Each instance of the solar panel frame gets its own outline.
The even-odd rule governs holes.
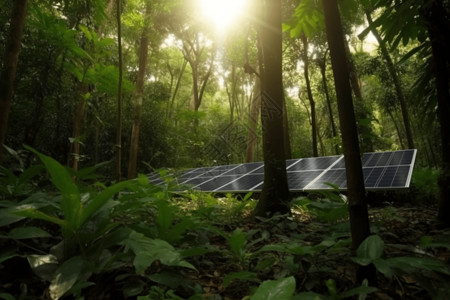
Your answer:
[[[236,193],[253,191],[257,192],[262,190],[264,178],[264,163],[259,161],[250,163],[216,166],[185,170],[178,176],[169,172],[166,176],[175,178],[180,185],[180,191],[188,188],[208,192],[236,192]],[[347,191],[344,155],[310,158],[290,159],[286,161],[286,166],[289,190],[293,192],[302,192],[334,189],[331,185],[337,186],[340,191]],[[417,152],[416,149],[395,151],[364,153],[361,159],[366,190],[388,190],[409,188]],[[148,176],[151,183],[161,185],[166,182],[158,173],[154,172]]]

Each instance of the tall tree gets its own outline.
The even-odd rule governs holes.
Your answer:
[[[260,22],[259,32],[261,40],[262,60],[260,64],[262,106],[261,113],[263,144],[264,170],[264,182],[262,192],[259,200],[254,212],[254,216],[265,216],[272,215],[276,213],[286,213],[290,212],[289,200],[289,193],[287,179],[284,142],[283,125],[283,107],[284,97],[282,77],[282,53],[281,0],[265,0],[260,2]]]
[[[257,142],[257,129],[261,106],[261,81],[259,77],[256,77],[253,89],[252,96],[250,100],[249,110],[248,117],[248,129],[246,147],[246,162],[254,162],[254,149]]]
[[[27,0],[15,0],[13,5],[10,24],[9,35],[6,45],[3,63],[3,68],[0,74],[0,162],[2,161],[3,155],[3,144],[5,143],[8,120],[13,94],[14,81],[16,73],[18,60],[26,15],[27,5]]]
[[[119,70],[119,74],[117,92],[117,116],[116,131],[115,154],[115,175],[116,181],[120,181],[122,174],[121,170],[122,148],[122,89],[123,69],[122,46],[121,14],[122,11],[121,6],[121,0],[116,0],[116,15],[117,27],[118,49],[118,59],[119,63],[118,66]]]
[[[316,60],[316,62],[319,66],[323,84],[323,87],[326,99],[330,123],[332,132],[332,136],[334,140],[334,149],[336,156],[340,153],[338,144],[337,144],[336,140],[337,136],[338,136],[334,119],[333,111],[332,107],[331,100],[329,93],[327,80],[326,75],[326,63],[327,59],[326,59],[328,51],[328,47],[323,54],[323,56],[319,56]]]
[[[346,170],[348,194],[350,223],[352,240],[352,248],[354,252],[362,241],[370,235],[370,228],[368,215],[367,200],[365,192],[364,182],[356,122],[354,111],[351,86],[344,38],[337,0],[322,0],[325,22],[327,39],[329,46],[337,99]],[[371,281],[375,279],[375,272],[373,267],[361,268],[358,273],[358,281],[367,278]]]
[[[424,6],[421,12],[425,19],[425,23],[428,31],[429,38],[431,42],[432,54],[434,66],[436,91],[438,107],[438,117],[440,124],[440,130],[442,142],[442,169],[439,181],[440,191],[441,191],[438,215],[438,219],[450,227],[450,129],[450,89],[449,82],[450,50],[449,33],[450,35],[449,7],[444,5],[442,0],[433,0],[429,6]]]
[[[375,26],[371,16],[371,12],[367,9],[365,13],[370,28],[373,35],[376,39],[379,45],[379,48],[384,59],[388,70],[395,88],[396,95],[399,102],[402,114],[404,127],[405,129],[408,146],[409,149],[414,149],[414,145],[411,127],[409,114],[406,103],[400,79],[391,57],[385,43],[381,37],[378,31]]]
[[[147,63],[149,39],[148,39],[150,15],[149,17],[150,7],[150,2],[147,0],[144,18],[144,26],[141,34],[139,48],[139,60],[138,73],[136,83],[136,91],[134,99],[134,106],[135,114],[132,127],[129,157],[127,177],[130,179],[135,178],[137,174],[137,162],[139,141],[139,137],[141,122],[142,109],[144,86]]]
[[[311,120],[312,140],[313,156],[318,158],[318,150],[317,139],[318,135],[317,131],[316,110],[316,104],[313,97],[310,80],[309,71],[308,39],[303,32],[300,36],[303,46],[301,53],[301,55],[303,62],[304,77],[306,84],[307,93],[310,104],[311,116],[310,114]]]
[[[401,41],[406,44],[411,40],[420,40],[420,45],[405,55],[405,59],[409,58],[412,54],[422,51],[422,53],[432,52],[432,60],[426,60],[423,70],[433,70],[433,76],[424,76],[423,78],[435,77],[435,88],[426,95],[433,99],[437,97],[437,115],[440,127],[442,157],[441,176],[439,182],[441,193],[438,218],[450,227],[450,121],[448,117],[450,113],[450,99],[449,82],[450,48],[448,36],[450,35],[450,9],[448,1],[436,0],[425,1],[415,0],[400,2],[389,0],[381,1],[368,1],[376,8],[384,8],[379,18],[373,22],[381,27],[385,42],[391,44],[391,49],[395,49]],[[431,64],[431,69],[427,66]]]

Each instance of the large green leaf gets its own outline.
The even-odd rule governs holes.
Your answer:
[[[80,227],[85,222],[96,212],[101,208],[110,200],[111,200],[114,195],[121,191],[134,187],[136,182],[132,180],[128,180],[130,181],[125,181],[117,183],[107,188],[93,198],[85,208],[82,215],[80,217],[78,224]]]
[[[135,258],[133,263],[138,274],[144,272],[146,268],[150,266],[154,261],[158,260],[163,264],[169,266],[176,266],[190,268],[195,270],[195,267],[189,263],[183,260],[181,254],[170,244],[163,240],[149,238],[140,233],[135,232],[131,232],[127,239],[121,243],[131,249],[135,254]]]
[[[81,218],[83,206],[82,208],[81,196],[77,186],[73,181],[71,176],[64,166],[52,158],[43,154],[32,148],[24,146],[29,150],[37,155],[44,164],[52,179],[52,181],[55,186],[62,194],[61,206],[66,222],[65,227],[66,225],[68,231],[70,232],[78,228],[79,221]]]
[[[223,286],[226,287],[235,279],[243,280],[247,280],[259,282],[260,281],[258,278],[256,273],[255,272],[243,271],[241,272],[234,272],[229,274],[224,277],[223,282]]]
[[[380,258],[383,252],[384,248],[384,243],[382,239],[377,235],[373,235],[368,237],[360,244],[360,245],[357,250],[357,256],[358,258],[369,259],[372,261],[377,259]]]
[[[241,256],[243,252],[243,248],[246,242],[246,238],[245,234],[241,229],[237,228],[237,230],[236,228],[228,239],[232,252],[238,256]]]
[[[32,209],[30,209],[26,208],[28,209],[18,210],[13,213],[17,215],[19,215],[18,216],[42,220],[56,224],[62,227],[63,229],[66,225],[66,222],[63,220],[57,217],[51,216],[42,212],[38,210]]]
[[[81,257],[77,256],[71,258],[63,263],[56,272],[55,276],[50,285],[49,290],[51,299],[56,300],[63,296],[67,291],[69,291],[79,278],[85,261]]]
[[[290,300],[292,297],[295,290],[296,284],[294,277],[290,276],[290,277],[278,279],[279,280],[273,280],[264,281],[258,288],[254,294],[250,299],[253,300]]]
[[[31,226],[27,226],[29,227],[21,227],[15,228],[10,231],[8,235],[9,238],[16,239],[21,239],[40,238],[44,238],[51,237],[51,235],[47,232],[37,227]]]
[[[430,258],[410,257],[398,257],[394,258],[386,259],[386,263],[393,268],[401,270],[408,273],[414,271],[414,269],[433,271],[448,275],[450,275],[450,268],[443,262],[439,260]]]

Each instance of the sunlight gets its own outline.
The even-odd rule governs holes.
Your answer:
[[[245,9],[246,0],[198,0],[202,11],[202,15],[215,25],[217,31],[223,32],[231,25],[232,25],[243,12]]]

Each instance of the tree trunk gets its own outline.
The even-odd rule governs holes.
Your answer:
[[[79,168],[79,164],[81,155],[81,141],[80,141],[83,130],[83,125],[85,117],[85,113],[86,103],[87,100],[85,96],[88,90],[88,86],[82,82],[78,84],[79,86],[80,99],[75,110],[72,122],[72,140],[71,142],[69,163],[76,172]]]
[[[337,0],[322,0],[326,29],[326,34],[329,46],[335,85],[338,107],[345,161],[348,195],[350,224],[352,240],[352,248],[354,252],[364,239],[370,235],[370,228],[368,215],[367,202],[365,191],[357,129],[352,98],[352,91],[350,86],[350,82],[345,43],[337,2]],[[368,277],[370,283],[375,280],[375,269],[371,266],[360,268],[357,275],[358,282]]]
[[[263,132],[264,179],[263,189],[260,198],[254,211],[254,215],[265,217],[273,215],[277,213],[286,213],[290,212],[286,167],[284,143],[283,126],[283,99],[284,95],[283,91],[282,74],[282,42],[281,19],[281,0],[268,0],[261,1],[262,11],[260,32],[262,53],[261,83],[262,99],[261,117]]]
[[[118,64],[119,72],[118,84],[117,97],[117,119],[116,132],[115,155],[115,176],[117,182],[121,181],[121,169],[122,147],[122,90],[123,68],[122,49],[121,17],[121,0],[117,0],[116,7],[117,28],[118,48],[118,56],[119,66]]]
[[[292,157],[292,152],[290,138],[289,131],[289,127],[287,111],[286,102],[284,95],[283,97],[283,129],[284,141],[285,155],[285,159],[291,159]]]
[[[175,101],[177,94],[178,93],[182,78],[183,75],[187,64],[187,60],[185,58],[182,65],[182,67],[178,76],[178,78],[171,98],[169,110],[167,114],[168,118],[171,119],[173,115],[173,109]]]
[[[327,50],[324,55],[323,59],[318,60],[322,79],[323,83],[324,90],[326,98],[328,111],[330,119],[330,123],[332,131],[332,136],[335,140],[334,150],[336,155],[340,154],[339,147],[336,141],[337,136],[338,136],[334,119],[333,111],[331,101],[330,95],[329,94],[327,81],[326,74],[326,57],[328,50]]]
[[[132,128],[129,154],[128,171],[127,177],[130,179],[137,177],[137,161],[139,145],[139,136],[141,120],[144,86],[147,62],[148,52],[148,30],[149,28],[147,23],[143,29],[140,41],[139,52],[139,67],[137,79],[136,84],[135,107],[135,115]],[[147,4],[146,12],[146,16],[145,20],[147,20],[150,5]]]
[[[258,119],[259,117],[261,105],[261,83],[260,79],[256,75],[253,91],[253,96],[251,100],[250,107],[248,125],[248,130],[246,148],[246,162],[254,162],[254,148],[256,144],[258,135],[257,134]]]
[[[386,111],[390,117],[395,126],[396,130],[399,140],[401,148],[403,149],[404,147],[403,139],[402,139],[400,130],[396,120],[395,120],[394,116],[390,110],[388,109],[386,109]]]
[[[412,130],[411,130],[409,113],[408,112],[405,99],[401,85],[400,79],[397,75],[397,72],[394,65],[389,53],[386,47],[386,45],[382,39],[373,23],[370,12],[366,11],[365,13],[372,33],[376,39],[378,43],[384,60],[385,60],[387,68],[392,78],[396,93],[397,98],[400,104],[406,135],[409,150],[415,148],[413,140]]]
[[[306,85],[308,98],[310,103],[311,115],[312,139],[313,156],[318,157],[317,133],[316,115],[315,102],[313,98],[310,81],[309,76],[309,69],[308,46],[308,42],[305,34],[301,34],[300,37],[303,44],[302,59],[304,63],[304,74]]]
[[[363,119],[370,119],[371,117],[367,111],[364,102],[361,91],[358,77],[351,54],[349,48],[348,43],[344,38],[344,44],[348,63],[348,67],[351,87],[355,96],[357,103],[359,104],[356,108],[355,113],[356,121]],[[357,129],[359,133],[360,143],[361,148],[362,152],[373,152],[374,150],[372,138],[373,134],[370,125],[365,125],[367,124],[359,125],[357,122]]]
[[[445,10],[441,0],[435,0],[431,6],[426,11],[422,12],[427,22],[428,32],[431,43],[435,74],[438,106],[438,117],[440,125],[440,131],[442,142],[442,169],[439,181],[440,193],[441,191],[438,215],[438,219],[448,226],[450,226],[450,129],[450,102],[449,79],[449,72],[447,67],[450,63],[449,55],[450,47],[448,43],[448,22],[446,21]]]
[[[12,9],[9,34],[5,49],[5,54],[3,62],[3,68],[0,75],[0,163],[2,162],[3,156],[3,144],[5,144],[8,120],[13,94],[14,82],[17,68],[18,60],[26,15],[27,5],[27,0],[15,0]]]

